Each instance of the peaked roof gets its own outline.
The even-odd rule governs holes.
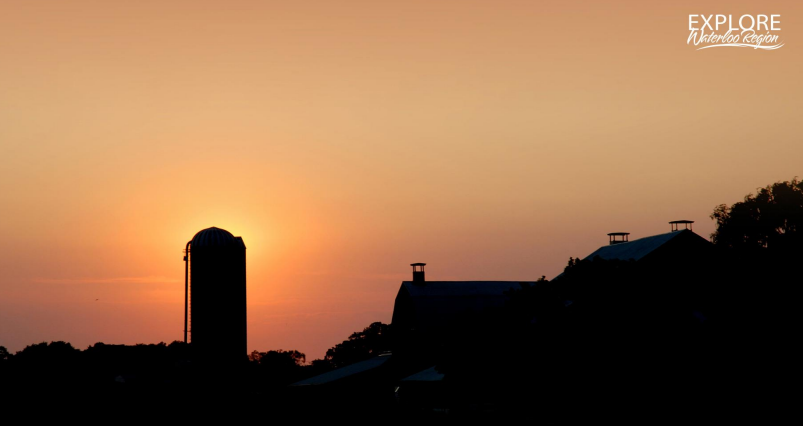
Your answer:
[[[592,259],[598,256],[605,260],[617,259],[620,260],[639,260],[668,242],[682,235],[693,232],[689,230],[681,230],[638,239],[629,242],[610,245],[601,247],[586,257],[585,259]]]
[[[402,382],[435,382],[442,381],[445,376],[444,374],[437,371],[435,366],[426,369],[405,378],[401,379]]]
[[[371,370],[380,366],[390,359],[390,354],[383,354],[370,359],[339,368],[332,371],[297,382],[290,386],[298,386],[321,385],[329,383]]]

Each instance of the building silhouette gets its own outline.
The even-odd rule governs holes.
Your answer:
[[[490,310],[504,308],[511,291],[536,284],[534,281],[525,282],[517,281],[426,281],[424,273],[424,263],[414,263],[413,280],[402,282],[395,300],[391,326],[394,337],[394,353],[398,353],[420,367],[430,367],[438,348],[443,345],[446,337],[464,334],[474,318]]]
[[[186,246],[185,267],[185,341],[190,338],[196,358],[203,362],[228,365],[244,362],[247,358],[246,278],[246,248],[242,238],[233,236],[230,232],[216,227],[211,227],[198,232]]]

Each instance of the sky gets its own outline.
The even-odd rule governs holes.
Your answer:
[[[709,216],[717,204],[737,202],[757,188],[803,175],[800,112],[803,106],[803,3],[772,1],[585,1],[200,1],[0,1],[0,344],[15,352],[40,341],[65,340],[82,349],[97,342],[124,344],[169,342],[183,338],[183,248],[197,231],[215,225],[243,238],[247,246],[248,346],[250,350],[297,349],[312,359],[374,321],[389,323],[400,282],[411,279],[410,262],[426,262],[428,280],[531,280],[558,275],[571,257],[585,256],[608,241],[607,232],[628,231],[633,239],[669,231],[669,220],[694,219],[694,231],[707,238],[715,227]],[[688,44],[688,14],[780,14],[782,49],[727,48],[698,49]]]

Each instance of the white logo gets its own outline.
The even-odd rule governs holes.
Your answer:
[[[772,50],[778,49],[785,44],[779,40],[779,35],[773,33],[781,31],[780,24],[781,15],[752,15],[746,14],[734,20],[732,15],[689,15],[689,29],[690,33],[687,41],[688,45],[698,46],[697,51],[714,47],[747,47],[755,49]]]

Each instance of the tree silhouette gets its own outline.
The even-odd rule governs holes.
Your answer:
[[[0,381],[5,382],[7,381],[6,374],[8,364],[10,364],[10,359],[12,356],[4,346],[0,346]]]
[[[356,332],[351,334],[348,339],[328,350],[324,359],[330,363],[333,367],[338,368],[357,362],[362,361],[377,355],[391,350],[391,345],[389,331],[391,326],[378,322],[374,322],[360,332]]]
[[[755,195],[749,194],[742,201],[729,206],[722,204],[716,207],[711,216],[717,223],[717,230],[711,234],[712,240],[716,245],[729,248],[753,250],[758,249],[785,250],[791,249],[800,250],[803,240],[803,182],[796,178],[790,181],[778,182],[759,189]]]
[[[295,350],[291,350],[287,351],[279,349],[263,352],[253,351],[249,356],[249,361],[264,365],[272,364],[271,365],[292,367],[293,366],[303,366],[307,360],[305,354]]]
[[[306,358],[305,354],[295,350],[289,350],[287,351],[279,349],[265,352],[254,351],[248,356],[249,362],[253,377],[256,382],[261,387],[274,390],[285,386],[304,378],[309,374],[305,365]]]

